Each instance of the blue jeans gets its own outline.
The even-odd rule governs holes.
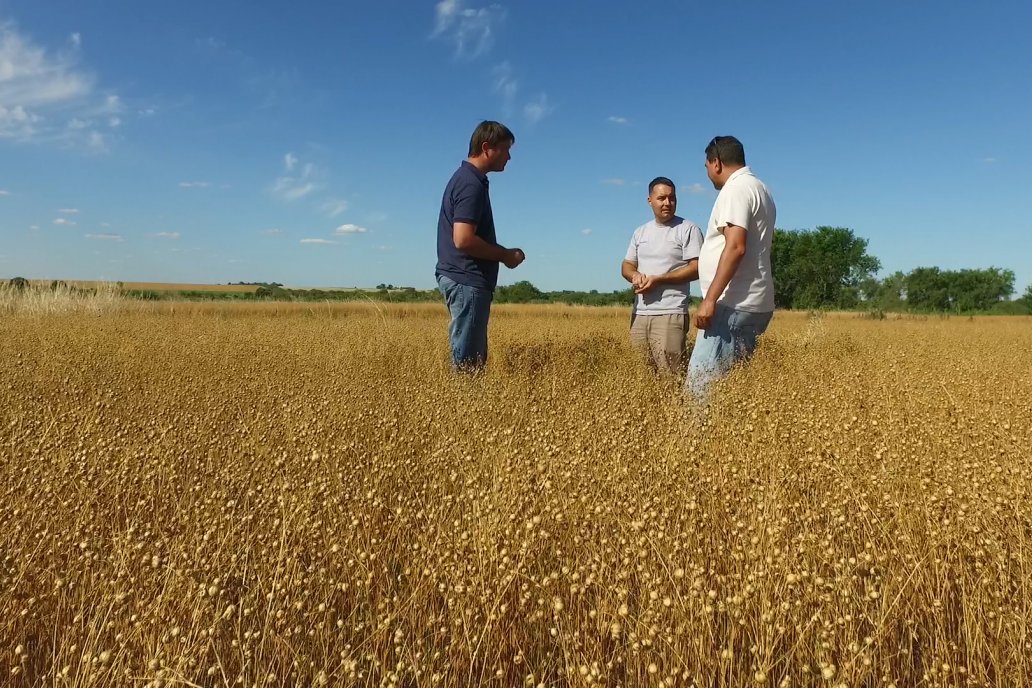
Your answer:
[[[690,357],[684,390],[700,402],[706,401],[712,384],[726,374],[735,363],[751,356],[756,347],[758,337],[765,331],[771,320],[773,312],[755,313],[736,310],[717,304],[709,329],[698,331],[694,348]]]
[[[468,371],[478,370],[486,364],[488,353],[488,323],[493,295],[491,290],[463,285],[443,275],[437,275],[437,281],[451,316],[451,320],[449,334],[453,365],[457,370]]]

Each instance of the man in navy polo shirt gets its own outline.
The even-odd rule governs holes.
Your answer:
[[[490,308],[497,281],[499,262],[512,270],[526,259],[522,250],[505,248],[497,243],[489,192],[488,172],[503,172],[516,138],[505,125],[493,121],[482,121],[471,137],[468,157],[452,176],[444,192],[439,218],[436,275],[437,281],[451,315],[450,343],[454,368],[461,371],[475,371],[481,369],[487,361],[488,343],[487,335]]]

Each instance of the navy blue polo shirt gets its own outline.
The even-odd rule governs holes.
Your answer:
[[[486,174],[480,171],[468,161],[463,161],[448,183],[444,192],[439,218],[438,235],[438,260],[435,274],[445,276],[460,284],[494,291],[497,282],[499,262],[475,258],[457,249],[454,244],[453,233],[453,224],[458,221],[475,225],[475,234],[490,244],[496,244],[496,235],[489,195],[489,183]]]

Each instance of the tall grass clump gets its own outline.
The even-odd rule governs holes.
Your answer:
[[[126,305],[117,287],[110,283],[99,283],[89,288],[82,288],[55,281],[49,286],[37,283],[12,282],[0,282],[0,314],[9,315],[19,314],[30,315],[70,314],[77,313],[93,315],[113,312],[121,309]]]

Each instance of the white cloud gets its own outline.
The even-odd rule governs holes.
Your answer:
[[[442,0],[436,4],[435,27],[431,37],[447,39],[455,45],[455,56],[462,58],[474,58],[489,51],[494,43],[496,30],[505,20],[505,11],[500,5],[494,4],[479,9],[467,8],[463,0]]]
[[[986,157],[983,159],[983,163],[988,164],[993,164],[999,161],[998,160],[998,159],[994,157]]]
[[[343,213],[348,209],[349,205],[348,201],[343,199],[332,199],[322,203],[322,210],[330,218],[336,217]]]
[[[206,181],[183,181],[178,183],[179,188],[208,188],[210,185],[210,183]]]
[[[608,178],[610,179],[605,179],[600,182],[601,184],[613,186],[623,186],[627,183],[624,179],[616,178]]]
[[[703,194],[707,193],[708,189],[703,184],[699,183],[693,183],[686,189],[689,194],[696,195]]]
[[[625,125],[629,124],[629,120],[625,117],[619,116],[611,116],[606,119],[610,122],[621,125]]]
[[[138,111],[138,114],[143,117],[149,117],[155,115],[157,111],[155,107],[148,107]]]
[[[0,137],[20,141],[42,141],[83,142],[74,136],[75,127],[67,128],[60,122],[70,115],[73,120],[97,107],[89,102],[96,79],[77,65],[78,51],[56,54],[52,54],[19,32],[12,22],[0,22]]]
[[[89,233],[84,235],[87,239],[93,240],[122,242],[123,240],[122,235],[113,233]]]
[[[31,225],[29,228],[30,230],[35,231],[39,230],[39,225]]]
[[[10,196],[11,192],[7,190],[1,189],[0,190],[0,197]]]
[[[297,157],[288,152],[284,157],[284,166],[287,173],[274,181],[271,190],[274,196],[286,201],[295,201],[308,195],[322,188],[322,184],[316,181],[317,171],[314,165],[310,163],[301,164]]]
[[[299,243],[303,244],[324,245],[331,245],[337,243],[331,240],[316,238],[307,238],[305,239],[301,239]]]
[[[507,61],[496,66],[493,71],[494,81],[494,91],[501,96],[504,110],[511,111],[516,98],[519,86],[512,73],[511,64]]]
[[[69,40],[73,48],[77,49],[81,47],[82,42],[81,33],[75,32],[69,35]]]
[[[79,209],[75,208],[61,208],[63,209],[58,209],[57,213],[68,214],[75,214],[79,213]]]
[[[87,146],[96,150],[106,150],[107,145],[105,136],[99,132],[95,131],[91,131],[87,139]]]
[[[54,225],[68,226],[72,226],[76,225],[76,222],[67,219],[62,217],[59,217],[53,220]]]
[[[360,233],[366,233],[368,228],[353,224],[344,224],[337,227],[334,231],[334,235],[344,235]]]
[[[386,213],[378,211],[367,213],[366,218],[369,222],[376,223],[380,223],[384,222],[388,219],[388,215]]]
[[[266,236],[275,236],[284,234],[283,230],[276,228],[269,228],[260,231],[260,234]]]
[[[157,232],[149,235],[150,237],[158,239],[177,240],[181,238],[180,232]]]
[[[580,233],[585,236],[590,236],[593,232],[594,231],[590,228],[584,228],[586,229],[582,229]]]
[[[524,106],[524,115],[529,123],[533,124],[539,122],[554,111],[554,107],[549,104],[547,94],[541,93],[533,100]]]
[[[117,117],[110,117],[108,120],[108,124],[110,128],[115,128],[119,127],[122,123],[121,118]]]

